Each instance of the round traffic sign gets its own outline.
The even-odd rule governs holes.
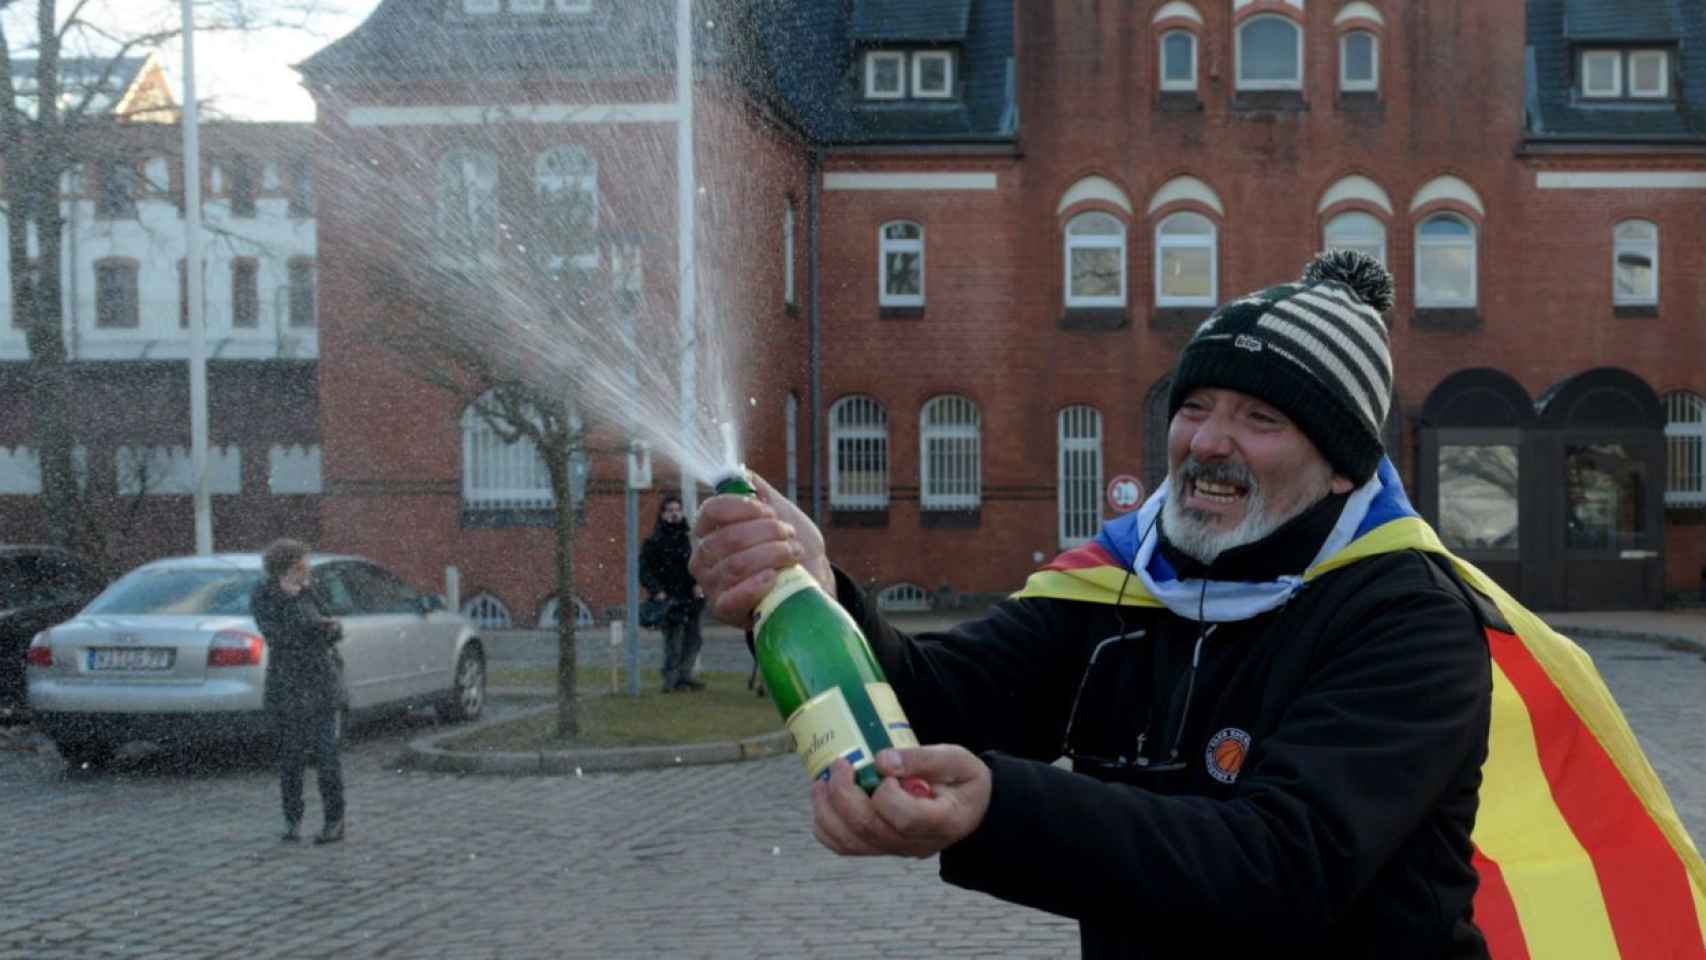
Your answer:
[[[1144,486],[1141,480],[1131,475],[1122,474],[1112,478],[1107,487],[1106,500],[1111,509],[1120,513],[1128,512],[1138,507],[1144,500]]]

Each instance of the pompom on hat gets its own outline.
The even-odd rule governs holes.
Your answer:
[[[1394,302],[1391,274],[1375,259],[1355,251],[1335,250],[1316,255],[1306,266],[1300,281],[1266,288],[1222,305],[1200,326],[1180,356],[1169,398],[1169,419],[1194,388],[1213,387],[1235,390],[1271,403],[1291,418],[1337,471],[1360,485],[1373,475],[1383,453],[1381,431],[1388,414],[1393,381],[1388,331],[1382,315]]]

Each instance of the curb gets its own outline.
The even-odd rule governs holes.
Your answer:
[[[504,775],[578,775],[582,773],[624,771],[734,762],[761,759],[792,752],[788,731],[780,730],[741,740],[672,745],[533,751],[465,751],[444,749],[439,743],[480,729],[555,710],[555,703],[508,716],[411,740],[399,761],[404,768],[443,773]]]
[[[1552,625],[1555,631],[1569,638],[1601,639],[1636,642],[1660,646],[1676,651],[1697,653],[1706,657],[1706,642],[1675,634],[1624,630],[1608,627],[1565,624]]]

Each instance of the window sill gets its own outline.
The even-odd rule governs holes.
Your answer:
[[[1124,328],[1128,323],[1128,315],[1125,308],[1100,308],[1068,307],[1062,313],[1057,323],[1058,329],[1066,331],[1093,332],[1105,332]]]
[[[923,509],[920,513],[920,526],[924,529],[974,529],[981,526],[981,507],[969,509]]]
[[[838,509],[831,506],[829,513],[829,526],[833,528],[867,529],[887,528],[889,524],[889,508],[859,510],[849,509]]]
[[[1418,329],[1446,331],[1470,331],[1482,328],[1482,318],[1477,308],[1471,307],[1453,308],[1431,307],[1415,309],[1412,316],[1412,326]]]
[[[1384,103],[1378,91],[1351,91],[1339,93],[1336,105],[1341,112],[1361,114],[1384,114]]]
[[[1152,330],[1171,332],[1192,332],[1212,315],[1213,308],[1205,306],[1195,307],[1158,307],[1151,313],[1149,325]]]
[[[1204,108],[1203,102],[1195,91],[1162,91],[1157,95],[1154,106],[1155,113],[1201,113]]]
[[[879,319],[922,319],[925,315],[925,306],[880,306],[878,313]]]
[[[1657,318],[1660,314],[1657,304],[1627,304],[1614,306],[1613,313],[1616,318]]]
[[[1230,108],[1235,112],[1264,113],[1289,112],[1307,112],[1310,106],[1300,90],[1265,90],[1263,91],[1243,91],[1235,93]]]

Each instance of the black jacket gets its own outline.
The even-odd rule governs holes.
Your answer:
[[[265,701],[271,710],[296,714],[325,714],[335,709],[339,696],[338,656],[334,647],[341,635],[338,622],[325,618],[312,590],[304,589],[293,596],[283,591],[271,577],[254,590],[250,610],[268,646]]]
[[[1079,920],[1085,957],[1250,956],[1480,958],[1487,950],[1470,914],[1476,884],[1470,844],[1490,717],[1491,667],[1485,636],[1463,587],[1425,555],[1407,551],[1372,558],[1319,577],[1277,611],[1210,630],[1168,611],[1038,598],[1010,600],[948,633],[908,638],[880,620],[846,578],[837,592],[862,625],[923,742],[955,742],[981,753],[993,772],[992,804],[979,830],[941,854],[941,873],[948,882]],[[1177,741],[1177,770],[1137,771],[1139,735],[1152,766],[1163,766]],[[1055,766],[1076,708],[1070,747],[1079,773]],[[1201,635],[1201,656],[1193,684],[1190,662]]]
[[[692,548],[686,523],[671,525],[660,520],[653,532],[642,544],[638,568],[639,579],[648,596],[663,592],[669,594],[669,622],[681,622],[698,613],[704,601],[693,596],[696,582],[689,571],[688,564]]]

